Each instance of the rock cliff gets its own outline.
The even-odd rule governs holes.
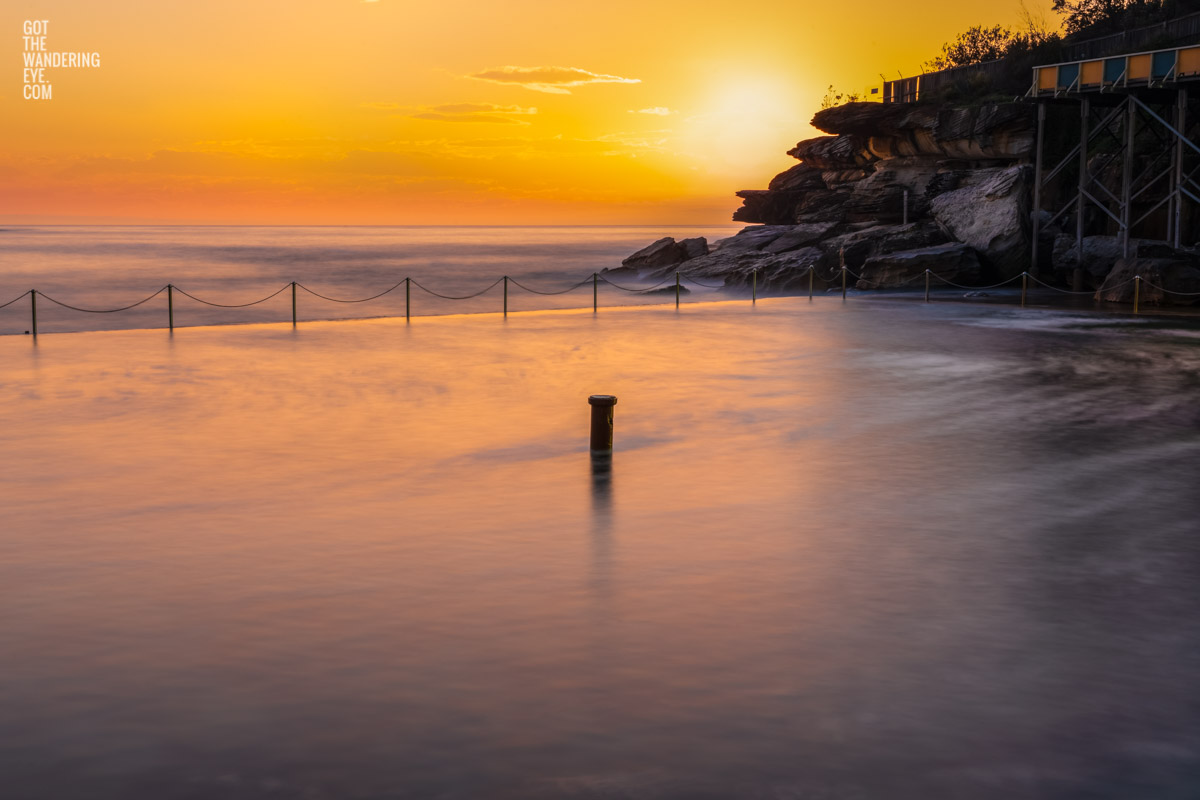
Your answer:
[[[807,288],[811,268],[816,285],[840,284],[842,263],[856,276],[858,289],[918,286],[926,270],[949,283],[978,286],[1014,279],[1027,269],[1041,279],[1076,289],[1097,290],[1097,297],[1119,299],[1131,291],[1125,277],[1141,265],[1169,287],[1194,285],[1200,263],[1195,256],[1177,252],[1121,260],[1123,248],[1113,235],[1085,236],[1082,248],[1060,227],[1047,225],[1049,214],[1042,213],[1039,270],[1031,266],[1032,192],[1037,107],[1019,102],[968,106],[856,103],[821,110],[811,122],[826,135],[800,141],[787,153],[800,162],[771,179],[766,188],[736,191],[742,203],[732,219],[753,225],[710,247],[702,240],[660,240],[625,260],[621,268],[656,280],[678,272],[699,279],[723,279],[725,287],[747,287],[755,275],[760,289],[782,291]],[[1194,298],[1148,293],[1143,302],[1188,302]],[[1092,171],[1112,182],[1098,163]],[[1061,207],[1064,198],[1050,198]]]

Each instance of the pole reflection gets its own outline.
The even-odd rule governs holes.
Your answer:
[[[612,526],[613,459],[611,453],[591,453],[591,487],[592,521],[591,533],[592,545],[592,568],[590,580],[592,591],[598,596],[608,597],[611,592]]]

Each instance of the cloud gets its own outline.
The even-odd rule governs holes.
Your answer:
[[[629,110],[628,113],[632,113],[662,116],[666,116],[677,113],[666,107],[653,107],[635,110]]]
[[[444,122],[491,123],[527,125],[530,123],[513,117],[536,115],[538,111],[536,107],[524,107],[517,105],[499,105],[488,103],[459,103],[439,105],[427,108],[410,116],[416,119]]]
[[[473,79],[495,83],[514,85],[541,92],[555,94],[571,94],[568,87],[576,87],[590,84],[603,83],[637,84],[640,80],[611,75],[595,73],[574,67],[547,66],[533,67],[504,66],[488,69],[465,76]]]
[[[443,122],[490,123],[527,125],[527,122],[498,115],[472,114],[464,115],[444,114],[433,112],[423,112],[409,116],[414,119]]]

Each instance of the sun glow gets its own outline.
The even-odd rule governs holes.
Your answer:
[[[53,100],[25,102],[18,91],[0,93],[0,222],[146,222],[432,224],[722,223],[736,207],[735,189],[760,187],[792,162],[784,153],[798,140],[816,134],[807,124],[830,82],[852,92],[899,68],[909,72],[965,26],[983,21],[978,10],[947,0],[934,0],[918,22],[903,9],[867,0],[858,15],[873,21],[867,34],[845,24],[845,9],[772,3],[740,16],[672,0],[653,3],[614,0],[604,10],[540,0],[514,0],[503,5],[475,0],[419,5],[394,2],[214,0],[202,5],[59,0],[48,11],[52,49],[98,51],[102,68],[52,71]],[[13,64],[21,59],[21,37],[8,37],[4,52]],[[0,15],[0,23],[15,31],[22,20],[13,12]]]

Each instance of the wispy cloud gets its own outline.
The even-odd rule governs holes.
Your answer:
[[[659,106],[634,110],[629,110],[629,113],[633,113],[649,115],[666,116],[677,113],[668,108]]]
[[[490,123],[528,125],[528,122],[517,117],[536,115],[538,111],[536,107],[524,107],[517,105],[499,105],[488,103],[458,103],[440,105],[426,108],[410,115],[412,118],[432,121],[447,122]]]
[[[600,83],[637,84],[641,80],[597,73],[574,67],[549,66],[531,67],[503,66],[484,70],[466,76],[473,79],[501,84],[516,85],[536,91],[554,94],[572,94],[568,88]]]

